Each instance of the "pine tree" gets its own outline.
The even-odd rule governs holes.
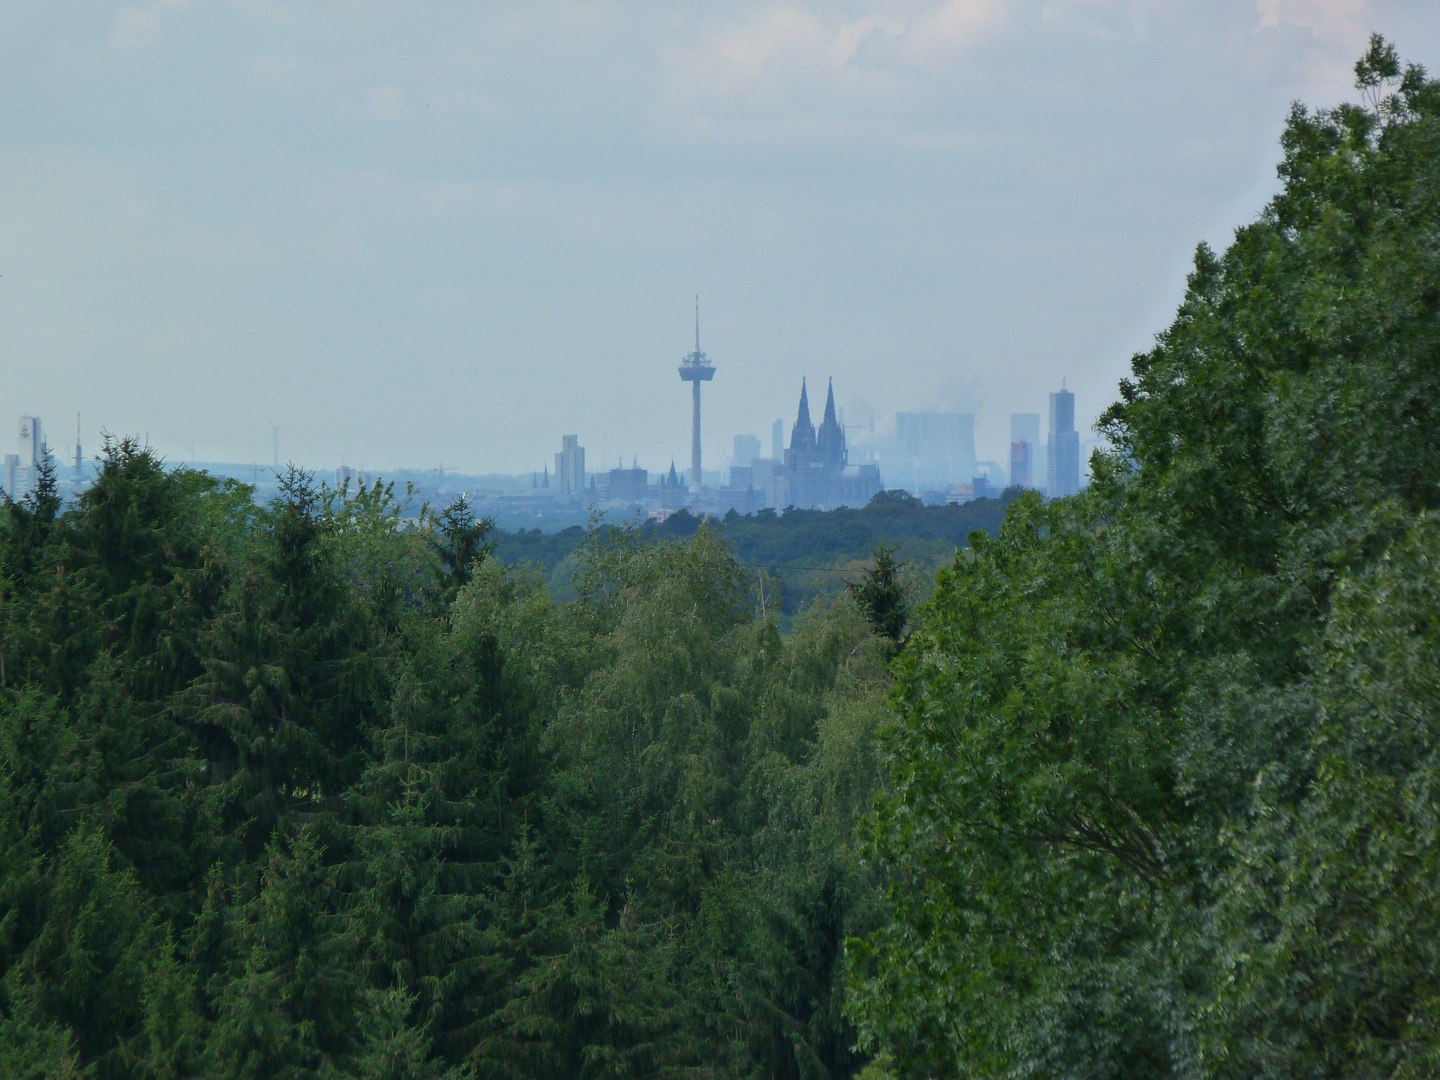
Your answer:
[[[899,567],[893,559],[895,547],[878,544],[874,549],[874,565],[866,571],[860,583],[847,583],[851,596],[865,614],[877,634],[887,638],[897,646],[902,643],[905,626],[908,619],[908,603],[905,590],[900,578]]]
[[[354,1025],[360,989],[345,935],[341,931],[335,869],[325,865],[323,848],[309,831],[301,830],[288,839],[277,835],[266,850],[257,891],[232,913],[233,925],[227,928],[229,961],[212,982],[211,1003],[215,1018],[208,1037],[206,1075],[234,1080],[298,1080],[323,1075],[325,1070],[339,1068],[357,1046]]]

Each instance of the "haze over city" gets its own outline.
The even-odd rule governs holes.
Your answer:
[[[529,472],[548,466],[564,434],[577,433],[595,469],[635,460],[655,473],[689,460],[690,404],[675,365],[692,347],[694,295],[700,294],[701,344],[718,371],[705,390],[705,467],[727,463],[735,434],[754,434],[769,451],[772,421],[792,422],[802,377],[819,390],[831,376],[855,448],[905,410],[974,411],[977,458],[1005,462],[1010,412],[1045,413],[1047,392],[1069,386],[1083,440],[1136,352],[1169,320],[1198,241],[1222,248],[1274,191],[1279,132],[1292,99],[1320,108],[1345,98],[1367,34],[1378,28],[1435,68],[1440,34],[1428,4],[1334,0],[1183,5],[1148,3],[637,4],[409,5],[158,2],[139,4],[7,4],[0,12],[0,349],[5,357],[4,422],[39,414],[60,451],[80,412],[87,454],[103,431],[140,434],[171,461],[270,461],[273,453],[306,466]]]

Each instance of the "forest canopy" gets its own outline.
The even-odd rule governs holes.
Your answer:
[[[788,534],[733,522],[676,536],[597,524],[568,552],[566,598],[534,566],[497,558],[495,533],[463,503],[408,521],[383,484],[341,497],[294,469],[265,507],[246,486],[167,466],[132,439],[109,443],[92,487],[62,506],[51,478],[0,511],[0,1073],[20,1078],[903,1077],[1425,1077],[1440,1069],[1440,331],[1440,86],[1377,37],[1356,68],[1362,104],[1288,117],[1279,194],[1222,254],[1201,246],[1180,312],[1119,388],[1085,493],[1047,503],[1034,493],[984,507],[918,611],[892,548],[880,547],[853,588],[780,616],[737,547],[783,562],[824,528],[822,517],[796,517]]]
[[[1364,102],[1314,114],[1296,106],[1283,133],[1282,191],[1222,255],[1201,246],[1176,320],[1134,364],[1101,425],[1112,449],[1095,457],[1087,493],[1046,505],[1032,495],[1013,503],[998,537],[980,536],[947,571],[897,663],[896,720],[884,730],[890,780],[871,830],[869,853],[886,868],[893,921],[857,945],[852,1005],[867,1045],[884,1050],[902,1076],[1164,1077],[1433,1076],[1440,1071],[1440,685],[1440,112],[1440,88],[1377,37],[1355,71]]]
[[[461,504],[413,529],[382,485],[342,499],[293,471],[270,506],[256,508],[247,488],[163,465],[133,441],[108,446],[98,480],[73,507],[59,507],[50,484],[5,511],[0,699],[0,961],[4,968],[0,1068],[7,1076],[184,1077],[654,1076],[704,1069],[727,1075],[845,1075],[861,1057],[841,1010],[843,939],[878,925],[877,894],[860,866],[853,831],[876,787],[875,728],[883,712],[888,652],[853,603],[814,608],[784,636],[756,611],[749,578],[708,529],[683,542],[648,543],[626,528],[591,533],[572,602],[558,605],[537,575],[489,558],[488,526]]]

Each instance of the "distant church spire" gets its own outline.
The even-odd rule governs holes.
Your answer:
[[[847,458],[843,431],[838,422],[835,408],[833,390],[833,379],[827,388],[827,397],[823,420],[816,434],[816,448],[821,451],[829,465],[843,469]]]
[[[807,447],[813,439],[813,426],[810,419],[806,382],[802,377],[802,386],[796,421],[792,428],[790,444],[792,449]]]
[[[805,387],[805,381],[802,377],[800,381],[800,410],[795,417],[795,427],[790,433],[790,450],[808,450],[815,445],[815,425],[810,422],[810,393]]]

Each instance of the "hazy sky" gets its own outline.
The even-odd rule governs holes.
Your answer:
[[[1374,29],[1392,38],[1404,58],[1440,69],[1440,16],[1434,3],[1327,0],[1224,2],[559,3],[485,4],[164,0],[127,4],[0,2],[0,444],[23,411],[42,415],[53,448],[72,442],[79,410],[89,453],[100,430],[142,434],[172,459],[268,461],[275,420],[282,456],[308,465],[532,470],[575,431],[596,467],[603,449],[655,468],[689,459],[689,390],[674,370],[692,342],[693,294],[701,294],[702,345],[719,369],[705,391],[706,467],[722,465],[736,432],[768,437],[772,419],[792,420],[802,374],[821,392],[830,375],[849,418],[940,406],[977,408],[980,457],[1003,454],[1010,411],[1045,411],[1045,393],[1067,379],[1085,426],[1110,400],[1132,354],[1168,323],[1197,241],[1221,246],[1274,192],[1279,133],[1291,100],[1326,106],[1350,96],[1351,66]]]

